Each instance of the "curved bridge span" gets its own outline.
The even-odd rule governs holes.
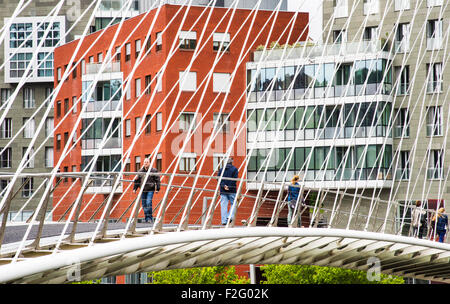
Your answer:
[[[81,238],[89,239],[89,233],[77,235],[78,243],[72,246],[68,245],[63,247],[56,253],[49,251],[34,252],[35,257],[26,258],[0,267],[0,283],[65,283],[75,278],[85,280],[114,275],[169,269],[223,265],[254,264],[303,264],[329,266],[369,271],[380,271],[381,273],[450,283],[450,245],[430,241],[395,235],[339,229],[258,227],[195,230],[149,234],[143,229],[140,236],[136,235],[130,238],[114,238],[114,232],[107,238],[98,243],[82,245]],[[51,247],[51,240],[45,240],[46,246]]]

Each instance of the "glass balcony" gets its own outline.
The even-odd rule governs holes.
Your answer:
[[[84,75],[97,74],[101,71],[102,63],[89,63],[85,65],[87,66],[86,67]],[[120,62],[111,62],[109,63],[105,63],[102,72],[105,73],[121,72],[120,66]]]

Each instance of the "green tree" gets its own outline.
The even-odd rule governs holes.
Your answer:
[[[155,272],[149,272],[148,274],[152,279],[153,284],[248,284],[250,280],[245,277],[241,277],[237,275],[233,266],[216,266],[214,267],[204,267],[184,269],[167,270]]]
[[[380,275],[380,280],[369,281],[367,278],[367,272],[363,271],[344,269],[340,268],[308,265],[267,265],[260,268],[264,271],[263,276],[268,280],[261,283],[268,284],[403,284],[404,282],[403,278],[395,276],[390,276],[383,274]]]

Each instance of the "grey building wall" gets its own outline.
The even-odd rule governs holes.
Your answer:
[[[35,83],[27,82],[20,90],[5,118],[12,118],[12,136],[14,136],[23,125],[23,118],[31,116],[44,101],[46,96],[46,88],[53,88],[53,83]],[[68,30],[81,15],[91,2],[86,0],[66,0],[58,15],[61,16],[66,16],[66,30]],[[28,147],[31,139],[25,138],[22,131],[13,141],[11,146],[12,150],[12,161],[11,168],[0,168],[0,173],[15,173],[22,158],[22,149]],[[21,13],[18,17],[35,17],[48,15],[53,8],[60,2],[56,0],[39,0],[31,2]],[[37,173],[50,172],[52,168],[45,167],[45,148],[41,148],[37,153],[34,159],[34,168],[25,168],[22,173]],[[5,18],[10,18],[15,10],[18,2],[10,0],[0,0],[0,27],[4,26]],[[71,32],[66,36],[66,42],[73,40],[76,35],[82,34],[91,14],[87,13],[75,26]],[[23,102],[23,92],[25,87],[33,88],[35,96],[35,107],[30,109],[24,109]],[[19,211],[28,199],[22,196],[22,191],[19,191],[13,199],[10,212]],[[31,211],[34,210],[39,201],[42,192],[40,190],[29,203],[24,210],[27,216],[31,215]],[[5,83],[5,74],[4,69],[0,71],[0,88],[5,89],[10,89],[11,93],[17,88],[17,84],[13,84]],[[43,130],[38,136],[34,146],[35,150],[39,147],[46,137]],[[35,127],[37,127],[43,118],[45,108],[35,116]],[[43,181],[43,178],[34,178],[33,183],[34,190],[36,190]],[[5,62],[4,46],[0,46],[0,62]],[[12,139],[0,139],[0,148],[3,148]],[[53,137],[45,143],[45,147],[53,147]],[[14,192],[18,190],[22,181],[21,179],[15,186]],[[52,109],[48,117],[53,117],[53,111]],[[21,219],[26,220],[26,218],[18,217],[17,219]],[[3,108],[0,113],[3,114]]]
[[[402,138],[394,136],[394,144],[393,151],[410,151],[410,175],[408,180],[396,180],[392,189],[385,189],[382,194],[385,198],[393,198],[396,202],[415,200],[430,200],[443,199],[449,207],[450,195],[450,188],[446,177],[450,164],[449,151],[450,143],[446,138],[448,127],[448,116],[450,103],[448,101],[450,69],[445,67],[447,60],[446,51],[449,41],[445,34],[448,28],[450,19],[450,7],[447,2],[443,0],[443,6],[434,6],[430,10],[427,6],[427,1],[410,0],[410,9],[399,11],[394,9],[394,0],[380,0],[379,13],[367,16],[363,14],[363,1],[348,0],[348,17],[332,19],[334,10],[333,1],[324,1],[323,16],[323,43],[333,43],[333,36],[332,31],[347,28],[347,42],[360,41],[365,27],[376,26],[380,28],[379,39],[387,39],[391,46],[394,41],[397,26],[401,23],[410,23],[411,29],[409,51],[404,53],[396,53],[393,62],[393,66],[409,65],[410,77],[410,90],[408,94],[399,96],[393,95],[393,109],[409,108],[410,123],[409,130],[409,135]],[[432,142],[426,132],[426,121],[427,107],[436,105],[443,106],[443,128],[441,136],[433,136]],[[430,94],[426,92],[427,72],[427,65],[431,62],[442,62],[444,66],[442,90],[439,94]],[[442,179],[428,179],[426,171],[429,149],[443,149],[445,154],[444,161],[444,175]],[[443,40],[442,47],[437,50],[427,50],[426,21],[443,18]],[[357,3],[352,13],[354,3]]]

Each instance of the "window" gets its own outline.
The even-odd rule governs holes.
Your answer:
[[[23,106],[25,109],[34,108],[35,106],[35,93],[34,88],[25,87],[23,90]]]
[[[69,110],[69,99],[67,98],[65,99],[64,100],[64,114],[68,114],[67,113]]]
[[[410,9],[410,0],[395,0],[394,7],[394,9],[395,11],[408,10]]]
[[[25,168],[34,168],[34,155],[33,157],[34,152],[34,148],[31,148],[30,152],[29,153],[26,157]],[[27,147],[23,147],[22,150],[22,158],[25,158],[25,155],[28,148]]]
[[[179,127],[180,131],[188,131],[191,126],[193,131],[195,127],[195,114],[193,113],[182,113],[180,116],[180,121]]]
[[[396,179],[399,180],[409,180],[410,176],[410,164],[409,159],[410,155],[410,151],[400,151],[398,157],[399,157],[397,165],[396,175]]]
[[[52,168],[54,164],[53,157],[53,147],[45,147],[45,166],[48,168]]]
[[[23,123],[24,127],[23,132],[23,137],[26,138],[33,138],[35,129],[35,122],[34,118],[23,118]]]
[[[194,91],[196,90],[197,82],[197,74],[196,72],[192,72],[182,71],[184,72],[179,72],[179,77],[180,81],[179,82],[180,90],[183,91]]]
[[[59,150],[60,150],[61,146],[61,134],[57,134],[56,139],[56,149]]]
[[[223,153],[214,153],[213,156],[213,171],[216,172],[221,168],[224,167],[224,161],[227,155]]]
[[[395,51],[400,53],[407,52],[409,51],[410,33],[410,24],[408,23],[399,23],[397,29],[396,28],[395,43]]]
[[[120,46],[118,47],[116,47],[115,50],[115,61],[120,63],[121,59],[121,50]]]
[[[347,33],[345,29],[341,29],[343,30],[334,30],[333,33],[333,42],[337,44],[346,43],[347,41]]]
[[[379,1],[377,0],[364,0],[363,9],[364,16],[365,15],[378,14],[379,12]]]
[[[84,59],[82,59],[81,62],[81,74],[84,75],[86,74],[86,63]]]
[[[156,34],[156,51],[158,51],[162,50],[162,34],[163,33],[159,32],[157,33]]]
[[[158,153],[157,155],[156,162],[156,169],[159,171],[157,172],[162,172],[162,153]]]
[[[62,70],[59,66],[57,69],[57,80],[58,82],[61,81],[62,77]]]
[[[37,59],[38,65],[37,76],[40,77],[53,77],[53,61],[54,63],[53,57],[53,53],[41,52],[39,52],[38,55]]]
[[[45,127],[45,136],[48,137],[53,137],[54,125],[54,118],[52,117],[48,117],[46,118]]]
[[[141,158],[140,156],[136,156],[135,159],[135,172],[138,172],[141,168]]]
[[[72,68],[72,77],[73,79],[77,78],[77,70],[78,68],[75,63],[73,63]]]
[[[196,36],[196,32],[186,31],[181,31],[179,35],[180,49],[190,50],[194,50],[196,46],[197,40]]]
[[[135,97],[138,98],[140,96],[141,92],[141,80],[142,79],[139,78],[135,79]]]
[[[33,46],[33,39],[32,37],[33,27],[32,23],[12,23],[10,29],[10,48],[20,48],[18,47],[27,48],[32,48]]]
[[[12,148],[0,148],[0,168],[11,168],[12,166]],[[2,151],[4,152],[1,152]]]
[[[230,39],[230,34],[228,33],[214,33],[213,36],[213,50],[216,51],[227,52],[229,51]]]
[[[72,98],[72,113],[75,114],[77,113],[77,98],[78,97],[74,96]]]
[[[396,94],[399,95],[404,95],[408,94],[409,88],[409,77],[410,79],[409,72],[409,65],[404,65],[406,66],[398,66],[394,67],[394,71],[396,76],[397,88]]]
[[[398,109],[396,115],[397,115],[395,123],[394,132],[394,137],[409,137],[409,112],[408,108],[400,108],[402,109]]]
[[[22,184],[24,184],[23,188],[22,189],[22,197],[27,198],[31,196],[33,194],[34,190],[34,182],[33,178],[22,178]]]
[[[436,19],[434,20],[428,20],[427,23],[427,50],[433,50],[440,49],[442,46],[443,34],[443,19]]]
[[[365,27],[364,31],[363,40],[366,41],[371,41],[376,40],[377,36],[377,32],[378,28],[377,26],[372,26],[370,27]]]
[[[74,165],[71,167],[71,171],[73,172],[76,172],[77,170],[76,165]],[[72,177],[72,182],[75,182],[76,181],[76,177]]]
[[[127,136],[127,137],[131,135],[131,121],[130,119],[126,119],[125,122],[125,136]]]
[[[0,104],[3,105],[7,102],[11,95],[11,89],[7,88],[1,88],[0,91]]]
[[[151,132],[151,114],[147,114],[149,115],[146,115],[145,120],[145,134],[150,134]]]
[[[180,171],[186,171],[184,172],[195,171],[196,169],[195,165],[196,159],[196,154],[194,153],[183,153],[181,156],[181,158],[179,168]]]
[[[162,129],[163,123],[162,118],[162,114],[163,113],[159,112],[157,113],[156,114],[156,131],[161,131]]]
[[[442,92],[442,75],[443,77],[442,63],[434,63],[430,64],[427,64],[427,93],[435,93]]]
[[[141,119],[141,117],[135,117],[135,133],[136,135],[139,131]]]
[[[43,38],[45,39],[44,44],[41,46],[46,47],[53,47],[57,46],[60,41],[60,30],[61,30],[59,22],[53,22],[50,27],[50,23],[46,22],[45,23],[41,23],[39,27],[38,28],[37,34],[38,40],[38,44],[40,44],[42,38]],[[44,34],[48,29],[47,36],[44,37]]]
[[[69,134],[70,133],[66,132],[64,134],[64,145],[67,145]]]
[[[213,73],[213,92],[220,93],[227,93],[229,92],[231,83],[230,74],[226,73]]]
[[[56,110],[57,117],[60,117],[61,115],[61,101],[57,101],[57,105]]]
[[[335,18],[339,18],[348,17],[348,0],[333,0],[334,14],[334,16]]]
[[[97,56],[97,61],[98,63],[102,63],[103,61],[103,54],[102,53],[98,53]]]
[[[31,62],[32,57],[32,53],[16,53],[11,57],[9,65],[10,65],[10,77],[14,78],[23,77],[28,66]],[[32,73],[32,69],[30,69],[29,73],[31,74]]]
[[[135,43],[135,58],[139,58],[138,57],[141,51],[141,40],[136,40]]]
[[[443,163],[444,151],[440,149],[436,150],[429,150],[428,157],[427,179],[441,179],[443,176]]]
[[[215,126],[217,122],[217,129],[215,130],[219,130],[221,132],[226,133],[230,131],[230,118],[228,113],[224,113],[220,114],[219,113],[215,113],[213,114],[214,126]]]
[[[149,55],[151,52],[151,36],[148,36],[145,47],[145,51],[146,55]]]
[[[129,61],[131,58],[131,44],[129,43],[128,42],[125,46],[125,61]]]
[[[12,138],[12,118],[5,118],[3,122],[0,126],[0,139]]]
[[[145,93],[146,95],[150,95],[151,93],[151,75],[147,75],[146,77],[145,75]]]
[[[162,73],[160,72],[158,72],[155,77],[156,77],[156,92],[161,92],[162,90]]]
[[[427,131],[426,129],[427,136],[441,136],[442,134],[442,107],[440,106],[433,106],[427,108]]]

